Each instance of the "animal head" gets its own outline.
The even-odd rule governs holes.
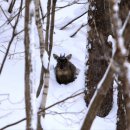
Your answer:
[[[66,66],[69,62],[70,58],[71,60],[72,54],[70,54],[66,56],[65,57],[65,53],[64,55],[59,54],[61,55],[59,56],[55,54],[53,54],[54,59],[57,60],[58,66],[59,64],[60,69],[64,69],[65,66],[66,68]]]
[[[56,64],[55,71],[56,79],[59,84],[67,84],[74,81],[77,77],[76,76],[76,68],[69,60],[71,59],[72,55],[73,54],[70,54],[66,56],[64,55],[66,54],[58,56],[55,54],[53,54],[54,59],[57,61],[57,66]]]

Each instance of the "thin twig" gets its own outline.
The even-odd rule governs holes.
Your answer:
[[[7,58],[7,56],[9,52],[10,48],[15,36],[16,36],[16,28],[19,20],[20,14],[22,8],[23,2],[23,0],[21,0],[21,2],[19,10],[19,14],[15,22],[15,24],[13,28],[13,31],[12,36],[10,40],[8,45],[7,50],[3,59],[0,69],[0,74],[1,74],[6,60]]]
[[[51,105],[47,107],[46,108],[39,111],[38,114],[43,114],[45,110],[46,110],[56,105],[66,101],[67,100],[78,96],[84,93],[84,91],[79,93],[78,93],[74,95],[72,95],[62,100]]]
[[[74,1],[73,2],[66,5],[65,6],[57,7],[55,8],[61,9],[71,6],[78,3],[80,1],[78,0]]]
[[[7,20],[8,22],[9,20],[9,18],[8,17],[1,6],[0,7],[3,13]],[[10,24],[13,29],[13,26],[11,22]]]
[[[70,37],[74,37],[80,30],[88,24],[87,22],[86,24],[82,24]]]
[[[14,16],[9,19],[8,24],[18,15],[19,15],[19,12],[18,13],[14,15]],[[24,8],[23,6],[21,10],[18,10],[21,12],[25,9],[25,5]]]
[[[1,130],[3,130],[7,128],[18,124],[26,120],[26,118],[24,118],[18,121],[5,126],[1,128],[0,129]]]
[[[46,108],[39,111],[38,114],[42,114],[45,110],[50,109],[50,108],[55,106],[63,102],[65,102],[65,101],[78,96],[85,93],[83,92],[85,91],[78,93],[74,95],[74,94],[62,100],[51,105]],[[1,130],[3,130],[9,127],[13,126],[22,122],[26,120],[28,118],[24,118],[18,121],[5,126],[1,128],[0,129]]]
[[[62,27],[59,29],[62,30],[75,21],[87,13],[89,11],[85,11],[85,12],[75,18],[66,24]]]
[[[42,6],[41,1],[39,1],[40,6],[40,10],[42,18],[44,17]],[[44,24],[44,19],[42,19],[43,21]]]

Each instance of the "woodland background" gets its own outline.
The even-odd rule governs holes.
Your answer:
[[[130,62],[130,11],[130,0],[108,0],[104,1],[100,0],[48,0],[44,1],[36,0],[0,0],[0,83],[0,129],[25,129],[30,130],[35,129],[40,130],[44,129],[49,130],[53,129],[58,130],[73,130],[90,130],[130,130]],[[53,53],[59,54],[72,54],[72,58],[71,62],[80,70],[78,77],[74,82],[67,85],[59,85],[56,81],[54,71],[54,67],[56,63],[52,56]]]

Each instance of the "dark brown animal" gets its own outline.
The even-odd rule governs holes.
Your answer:
[[[55,54],[53,54],[54,59],[58,60],[57,61],[57,64],[55,68],[55,73],[57,82],[60,84],[67,84],[74,81],[77,77],[77,70],[75,66],[69,61],[71,59],[72,55],[73,54],[66,55],[68,56],[63,55],[62,57],[62,55],[58,56]]]

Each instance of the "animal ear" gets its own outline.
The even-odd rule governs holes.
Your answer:
[[[60,57],[58,55],[54,54],[53,55],[54,59],[56,59],[56,60]]]
[[[70,54],[65,57],[69,60],[70,60],[72,56],[72,54]]]

